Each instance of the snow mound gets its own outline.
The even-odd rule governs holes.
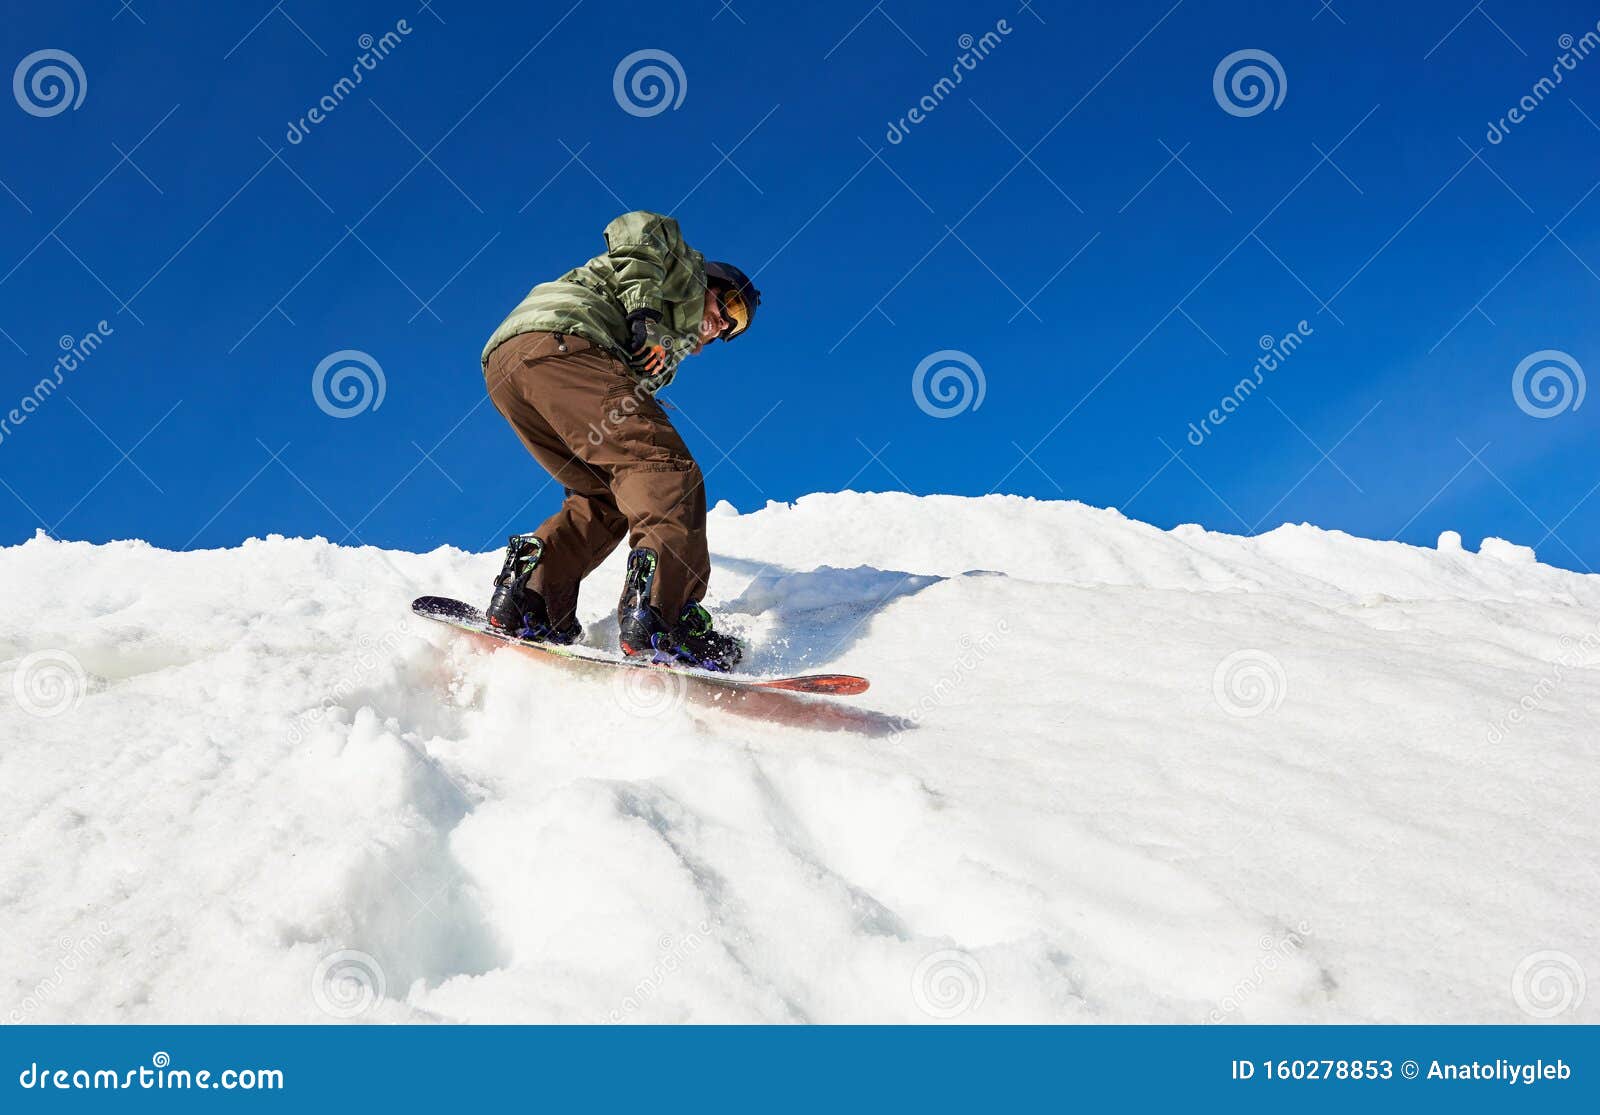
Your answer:
[[[756,715],[654,676],[576,669],[509,649],[491,651],[407,611],[415,595],[483,597],[500,559],[446,548],[422,555],[273,537],[225,550],[170,553],[137,541],[92,545],[37,538],[0,554],[0,1018],[36,1022],[597,1021],[1354,1022],[1600,1021],[1583,975],[1600,970],[1596,752],[1588,713],[1600,697],[1600,580],[1538,564],[1527,548],[1488,539],[1474,555],[1449,533],[1431,550],[1292,525],[1249,539],[1182,527],[1169,532],[1077,503],[841,492],[712,517],[713,604],[750,642],[756,671],[841,670],[870,676],[873,689],[848,704],[788,703],[784,716]],[[607,640],[621,554],[593,577],[580,610],[594,641]]]

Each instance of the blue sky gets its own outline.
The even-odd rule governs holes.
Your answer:
[[[1575,383],[1600,364],[1600,57],[1576,58],[1553,90],[1533,91],[1598,15],[1581,3],[1184,2],[827,4],[462,3],[226,4],[99,1],[19,7],[3,31],[7,68],[44,49],[68,53],[84,75],[67,108],[23,82],[0,106],[0,416],[52,375],[59,348],[108,323],[103,344],[0,440],[0,544],[34,534],[198,548],[276,532],[407,548],[492,547],[552,510],[556,494],[483,398],[480,345],[525,290],[602,250],[601,228],[624,207],[671,211],[695,247],[753,271],[766,296],[756,330],[689,361],[665,396],[708,473],[710,495],[743,509],[841,487],[1080,499],[1150,521],[1251,533],[1289,520],[1430,545],[1442,530],[1509,537],[1572,569],[1600,565],[1595,416],[1568,385],[1538,418],[1517,404],[1513,373],[1529,356]],[[368,354],[383,370],[382,404],[337,419],[316,405],[313,369],[342,349]],[[669,54],[683,75],[677,107],[625,109],[613,90],[619,62],[644,49]],[[984,385],[938,419],[917,404],[912,373],[932,354],[949,351]],[[1251,372],[1261,347],[1304,323],[1303,343],[1196,446],[1190,430]],[[286,132],[400,19],[410,31],[295,143]],[[1241,50],[1269,55],[1270,106],[1213,85],[1220,62]],[[1534,106],[1491,144],[1486,132],[1526,95]],[[971,66],[955,88],[935,89],[966,52]],[[983,58],[961,45],[1002,24]]]

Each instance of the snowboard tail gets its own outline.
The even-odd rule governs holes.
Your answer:
[[[620,668],[664,670],[718,687],[737,690],[790,692],[839,697],[859,695],[869,688],[868,680],[858,676],[842,674],[822,674],[780,677],[761,677],[743,674],[715,672],[611,654],[593,647],[536,642],[519,638],[492,627],[481,609],[451,598],[424,596],[413,601],[412,610],[416,615],[447,624],[467,632],[521,649],[554,657],[588,662]]]

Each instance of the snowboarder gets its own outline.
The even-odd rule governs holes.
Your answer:
[[[490,337],[481,355],[489,396],[531,455],[566,489],[562,507],[532,533],[513,535],[486,614],[492,627],[539,642],[572,643],[583,634],[576,617],[579,581],[598,566],[627,533],[631,546],[618,613],[622,653],[719,671],[733,670],[743,653],[739,642],[716,629],[701,603],[710,573],[703,474],[654,394],[672,380],[680,360],[718,339],[731,340],[748,330],[761,295],[741,269],[705,259],[685,242],[674,218],[639,210],[618,216],[604,229],[607,251],[556,280],[535,286]]]

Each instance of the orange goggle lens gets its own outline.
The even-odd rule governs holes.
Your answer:
[[[730,340],[744,332],[748,327],[750,320],[747,304],[739,290],[728,288],[722,290],[719,295],[719,302],[722,316],[728,325],[720,335],[723,340]]]

